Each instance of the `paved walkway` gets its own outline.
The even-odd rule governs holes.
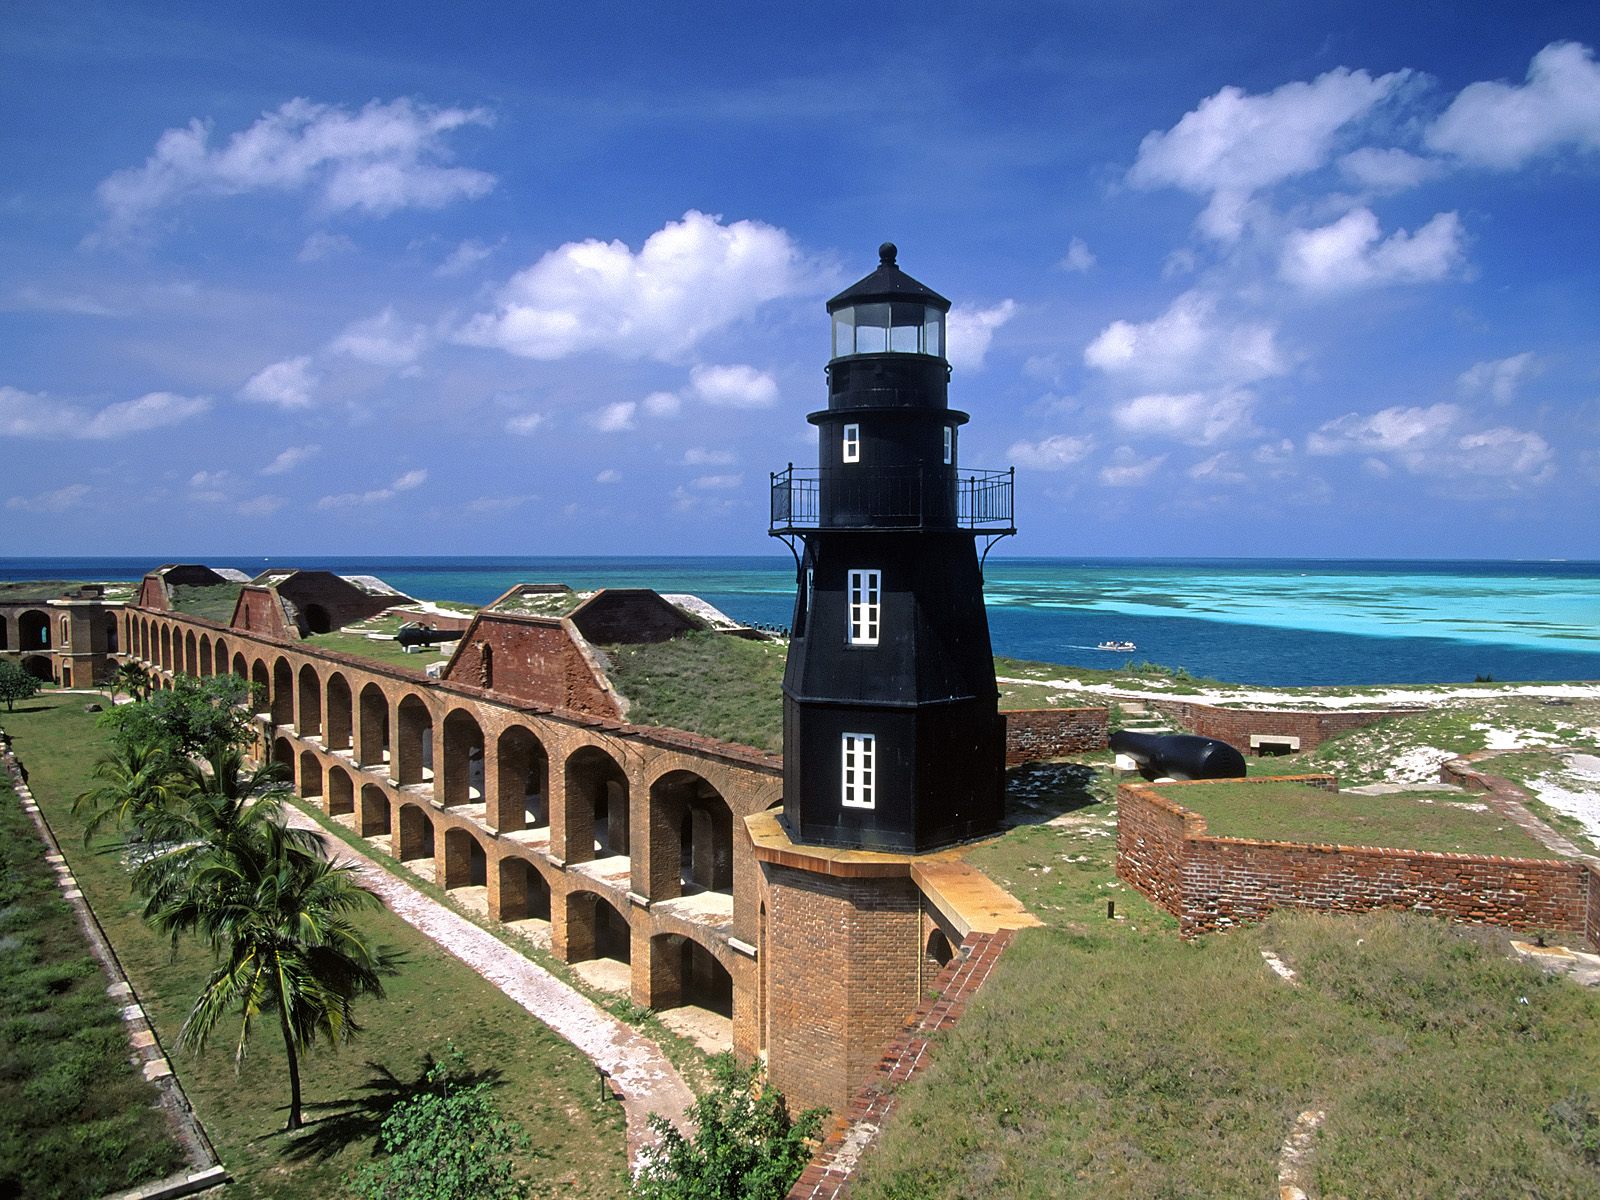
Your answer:
[[[650,1113],[658,1113],[682,1129],[694,1095],[657,1045],[494,936],[413,887],[380,863],[331,835],[326,837],[334,859],[355,864],[362,882],[374,891],[393,912],[463,962],[578,1049],[609,1074],[620,1091],[627,1118],[627,1143],[630,1166],[638,1168],[641,1152],[656,1143],[646,1121]],[[327,833],[320,823],[292,806],[288,809],[290,824]]]

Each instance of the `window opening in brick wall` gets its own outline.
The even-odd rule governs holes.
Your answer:
[[[844,807],[872,809],[875,805],[875,734],[845,733],[842,737],[842,785],[841,802]]]
[[[860,424],[846,424],[843,428],[842,461],[846,463],[855,463],[860,461]]]

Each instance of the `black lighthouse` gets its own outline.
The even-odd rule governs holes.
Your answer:
[[[949,301],[898,269],[894,244],[884,244],[876,270],[828,302],[833,337],[827,408],[807,416],[818,429],[818,467],[787,469],[772,476],[771,534],[785,539],[797,556],[798,588],[784,686],[784,821],[795,843],[916,853],[998,830],[1002,813],[1004,726],[1000,718],[978,550],[1013,532],[1012,471],[973,471],[960,466],[959,431],[968,414],[949,408],[945,331]]]

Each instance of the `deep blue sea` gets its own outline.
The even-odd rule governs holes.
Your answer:
[[[1129,658],[1185,668],[1193,673],[1245,684],[1296,685],[1468,682],[1481,675],[1500,680],[1600,680],[1600,563],[1277,559],[1049,559],[990,557],[984,575],[995,652],[1080,666],[1111,667]],[[292,566],[379,576],[413,597],[485,604],[515,582],[564,582],[578,589],[633,585],[697,594],[742,621],[782,626],[789,623],[796,582],[790,557],[463,558],[421,557],[264,559],[220,556],[203,561],[255,574],[270,567]],[[135,580],[156,564],[141,558],[0,558],[0,580],[57,578]],[[1131,655],[1097,651],[1097,642],[1134,641]]]

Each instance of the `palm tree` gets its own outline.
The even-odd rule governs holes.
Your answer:
[[[237,751],[221,750],[211,756],[212,774],[200,778],[185,807],[163,829],[167,849],[139,866],[135,883],[148,896],[144,915],[175,940],[190,931],[209,940],[220,959],[180,1029],[179,1045],[199,1050],[231,1011],[240,1017],[234,1057],[241,1065],[257,1020],[275,1013],[288,1059],[291,1095],[286,1130],[302,1126],[299,1056],[322,1038],[337,1045],[360,1031],[352,1010],[357,997],[383,995],[381,976],[394,972],[393,958],[373,946],[351,920],[352,913],[379,905],[378,897],[357,882],[351,867],[332,864],[315,832],[289,829],[283,821],[283,787],[272,782],[271,772],[243,773]]]
[[[109,821],[133,826],[133,837],[143,840],[139,831],[143,823],[172,806],[185,791],[179,766],[165,749],[155,745],[113,741],[91,772],[98,785],[78,795],[73,804],[73,812],[91,814],[84,833],[86,843]]]
[[[113,700],[118,692],[126,693],[132,701],[141,701],[147,697],[150,685],[149,679],[144,670],[132,661],[125,661],[119,665],[111,679],[111,692]]]

